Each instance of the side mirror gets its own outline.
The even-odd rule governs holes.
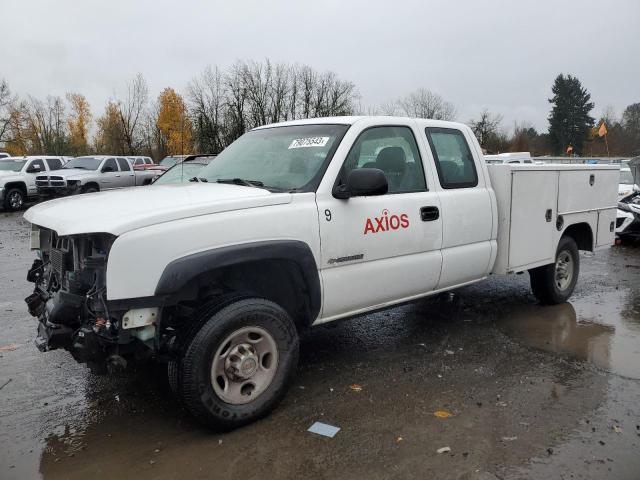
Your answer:
[[[338,199],[347,199],[351,197],[385,195],[388,191],[388,184],[386,176],[382,170],[375,168],[361,168],[350,171],[345,184],[339,185],[333,189],[333,196]]]
[[[38,173],[42,171],[41,167],[38,165],[32,165],[28,167],[26,171],[28,173]]]
[[[107,166],[102,169],[102,173],[105,173],[114,172],[114,169],[112,167],[108,166]]]

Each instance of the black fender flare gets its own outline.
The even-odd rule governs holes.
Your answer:
[[[156,287],[155,296],[171,296],[176,294],[191,281],[200,275],[216,269],[251,262],[263,260],[286,260],[295,263],[299,268],[306,285],[309,295],[309,309],[313,319],[319,314],[321,305],[321,286],[318,268],[311,250],[307,244],[301,241],[291,240],[273,240],[247,243],[211,249],[182,257],[172,261],[165,268]]]

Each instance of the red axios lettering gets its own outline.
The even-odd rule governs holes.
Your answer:
[[[405,213],[398,215],[394,214],[390,216],[388,210],[382,210],[382,216],[380,217],[367,218],[365,224],[364,235],[390,231],[393,230],[407,229],[410,224],[408,215]]]

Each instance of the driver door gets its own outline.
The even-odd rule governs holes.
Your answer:
[[[329,169],[319,190],[317,196],[321,243],[323,294],[323,308],[321,322],[421,296],[435,288],[439,280],[442,260],[441,256],[442,228],[439,213],[440,203],[437,193],[428,189],[423,160],[428,158],[416,141],[418,134],[411,121],[402,124],[362,128],[336,174]],[[378,168],[384,172],[390,187],[386,195],[353,197],[345,200],[335,198],[332,193],[333,186],[344,183],[349,171],[361,168]]]
[[[25,181],[27,189],[27,193],[29,197],[37,195],[36,178],[37,175],[46,174],[47,172],[43,159],[32,159],[29,163],[24,169],[25,175]]]

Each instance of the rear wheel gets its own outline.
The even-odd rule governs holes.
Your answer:
[[[536,268],[529,271],[532,291],[538,300],[544,304],[555,304],[564,303],[572,294],[578,278],[579,272],[579,255],[578,248],[572,237],[562,237],[558,245],[555,262],[551,264]]]
[[[193,336],[179,362],[175,362],[169,373],[171,387],[180,397],[183,404],[202,424],[217,430],[229,430],[251,422],[268,414],[283,398],[294,375],[298,360],[299,340],[295,326],[286,311],[271,301],[255,298],[238,300],[204,319],[194,319],[198,323],[204,320],[202,328]]]
[[[4,201],[4,209],[14,211],[18,210],[24,206],[25,198],[25,194],[23,190],[17,187],[13,187],[8,189]]]

